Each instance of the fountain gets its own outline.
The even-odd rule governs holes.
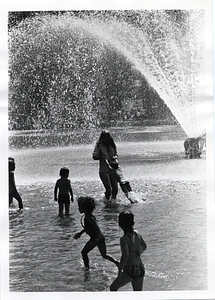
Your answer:
[[[107,50],[115,52],[134,68],[139,71],[153,89],[155,89],[174,115],[189,138],[197,138],[205,134],[205,121],[201,109],[204,101],[201,96],[204,86],[202,72],[204,65],[204,10],[173,11],[157,10],[142,11],[103,11],[69,12],[58,16],[48,15],[41,15],[23,21],[18,26],[11,29],[9,33],[9,70],[10,74],[9,95],[9,112],[12,122],[18,122],[17,113],[21,116],[24,112],[23,121],[36,124],[34,129],[44,124],[58,124],[58,118],[70,118],[69,122],[81,126],[97,126],[97,120],[96,107],[102,99],[101,94],[105,84],[105,76],[104,59],[109,60]]]
[[[76,125],[75,140],[77,141],[80,128],[97,126],[97,104],[108,105],[102,96],[111,73],[106,65],[121,61],[129,71],[129,64],[136,68],[168,105],[189,137],[198,137],[205,130],[201,115],[195,112],[199,104],[198,89],[198,78],[201,60],[201,43],[196,42],[201,36],[201,21],[203,16],[201,11],[180,12],[181,20],[174,20],[174,14],[163,11],[124,12],[94,12],[90,14],[78,12],[59,16],[40,16],[24,21],[9,31],[9,70],[10,74],[9,93],[9,111],[10,121],[20,123],[22,119],[28,126],[29,131],[56,127],[54,138],[59,140],[62,134],[59,128],[60,120]],[[10,292],[94,292],[108,291],[109,283],[117,273],[117,268],[113,269],[112,264],[105,264],[96,250],[92,252],[92,261],[96,261],[87,278],[80,261],[81,243],[75,244],[72,237],[81,227],[77,201],[73,203],[71,217],[58,219],[56,203],[53,198],[53,184],[56,180],[61,166],[69,166],[71,179],[75,197],[81,195],[92,195],[98,202],[96,215],[107,237],[107,245],[113,255],[119,257],[119,228],[116,220],[120,211],[126,208],[123,198],[119,191],[119,203],[114,207],[107,206],[100,201],[103,190],[98,174],[98,164],[92,160],[93,138],[89,144],[47,148],[33,146],[33,150],[23,141],[25,149],[9,149],[9,155],[17,161],[16,177],[24,200],[24,213],[10,212],[9,218],[10,224]],[[152,246],[145,256],[147,280],[144,285],[145,291],[191,291],[208,291],[208,282],[212,282],[208,266],[213,266],[209,260],[206,240],[207,232],[207,215],[205,177],[206,164],[204,159],[196,161],[194,165],[191,160],[181,160],[180,139],[167,141],[159,131],[159,141],[152,132],[148,132],[149,138],[143,141],[136,138],[131,143],[125,140],[116,144],[123,170],[127,174],[134,190],[145,195],[147,200],[141,204],[135,204],[128,207],[135,215],[135,226],[143,232],[148,244]],[[123,85],[124,89],[129,81],[129,76]],[[43,140],[39,134],[35,138]],[[115,109],[116,103],[110,102]],[[122,84],[120,76],[116,78]]]

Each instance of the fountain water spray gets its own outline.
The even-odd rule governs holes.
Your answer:
[[[200,76],[203,66],[203,53],[204,43],[203,39],[204,11],[189,11],[184,19],[184,24],[178,24],[172,21],[166,13],[162,11],[148,11],[141,12],[141,27],[137,27],[122,21],[113,21],[106,23],[94,21],[88,29],[91,35],[93,33],[103,41],[114,47],[126,57],[133,65],[136,69],[140,71],[150,84],[158,93],[173,113],[188,136],[193,137],[198,137],[205,133],[204,116],[198,114],[197,109],[203,100],[198,97],[199,89],[203,87],[200,84]],[[86,24],[82,24],[87,30]]]
[[[170,109],[186,133],[189,137],[196,138],[205,133],[204,115],[200,113],[199,107],[202,107],[202,99],[200,95],[204,86],[202,79],[202,75],[204,63],[204,10],[190,10],[177,12],[144,10],[145,11],[117,11],[116,15],[105,12],[105,17],[101,12],[99,16],[82,12],[80,17],[74,16],[72,12],[59,16],[38,16],[29,21],[23,21],[21,25],[11,30],[9,34],[10,74],[10,91],[9,96],[13,97],[22,79],[18,72],[14,75],[14,65],[18,65],[20,49],[26,47],[33,51],[24,58],[20,67],[28,69],[32,67],[32,59],[36,58],[40,73],[35,73],[34,81],[38,79],[37,90],[38,101],[33,109],[41,112],[34,119],[38,118],[41,122],[42,115],[46,114],[46,110],[51,110],[49,119],[55,119],[60,109],[64,106],[63,97],[68,97],[69,89],[77,92],[77,97],[73,99],[73,103],[64,108],[66,116],[78,114],[84,120],[96,122],[92,97],[98,88],[98,81],[96,85],[92,79],[96,72],[100,73],[98,67],[106,46],[124,56],[126,60],[145,77],[151,87],[157,91],[160,96]],[[82,81],[81,94],[78,85],[81,80],[81,73],[84,67],[84,63],[80,64],[79,54],[86,63],[92,62],[89,76]],[[53,61],[56,66],[65,65],[64,73],[51,75],[41,75],[43,69],[53,67]],[[67,37],[64,41],[56,45],[56,52],[49,52],[50,40],[53,44],[54,36],[59,37],[63,34]],[[26,104],[26,91],[19,100],[21,107],[32,106],[32,104]],[[80,96],[87,93],[87,109],[82,110],[84,106],[80,102]],[[135,16],[134,20],[129,21],[131,16]],[[17,40],[19,41],[19,46],[16,50]],[[17,86],[14,93],[13,86]],[[35,32],[32,36],[32,27]],[[39,81],[38,76],[42,77]]]

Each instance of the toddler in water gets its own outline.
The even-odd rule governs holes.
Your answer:
[[[22,211],[23,207],[22,199],[17,190],[15,182],[15,178],[14,174],[15,168],[15,162],[14,158],[10,157],[8,160],[9,166],[9,208],[12,203],[14,198],[18,201],[19,209],[20,213]]]
[[[83,233],[87,233],[90,237],[90,239],[85,245],[81,252],[83,259],[85,267],[88,271],[89,267],[89,262],[88,253],[94,249],[97,246],[103,258],[108,260],[114,263],[118,266],[119,263],[111,256],[106,254],[106,247],[105,238],[98,225],[95,217],[92,213],[95,208],[95,202],[93,198],[89,197],[80,197],[77,199],[80,213],[84,213],[83,218],[84,216],[84,220],[83,224],[81,218],[81,223],[83,227],[82,231],[74,235],[75,240],[76,239],[80,238]]]
[[[143,284],[143,280],[145,275],[145,271],[144,266],[141,260],[140,256],[147,248],[146,244],[139,233],[133,229],[134,221],[134,216],[131,212],[127,211],[122,211],[119,215],[118,223],[124,232],[124,235],[120,239],[120,244],[122,253],[119,265],[119,269],[118,276],[113,282],[110,287],[110,291],[116,291],[123,286],[130,282],[131,282],[134,291],[142,291]]]
[[[60,169],[60,179],[58,179],[55,185],[54,192],[54,197],[55,201],[58,201],[59,207],[59,216],[63,216],[63,211],[65,206],[65,212],[67,217],[69,214],[70,200],[70,196],[72,202],[74,201],[73,196],[73,192],[71,187],[71,183],[69,179],[68,180],[69,173],[69,169],[64,167]],[[57,198],[57,193],[59,189],[58,197]]]
[[[115,175],[117,182],[119,182],[121,188],[123,192],[128,199],[131,203],[135,203],[136,202],[133,198],[132,200],[132,194],[131,196],[132,189],[130,185],[129,181],[125,180],[121,167],[120,167],[118,162],[117,157],[113,157],[113,159],[110,165],[108,161],[105,162],[109,165],[109,167],[115,170]]]

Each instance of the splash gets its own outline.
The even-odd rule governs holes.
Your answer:
[[[80,74],[83,67],[77,55],[82,55],[82,60],[93,62],[92,70],[99,73],[98,62],[102,58],[104,46],[124,56],[127,61],[146,78],[150,86],[155,89],[161,98],[165,102],[189,137],[196,137],[205,133],[204,115],[201,114],[202,100],[201,95],[203,86],[202,82],[204,43],[203,35],[204,31],[204,10],[184,11],[179,14],[166,11],[148,11],[134,12],[118,11],[116,15],[112,14],[87,14],[82,12],[81,16],[69,14],[56,17],[45,16],[40,18],[32,25],[27,24],[23,27],[25,31],[23,43],[35,46],[41,38],[43,42],[40,47],[49,47],[47,41],[51,38],[47,36],[59,36],[63,33],[67,35],[66,45],[60,45],[55,60],[61,63],[64,56],[69,57],[67,68],[75,68],[75,78],[77,83],[80,79]],[[84,101],[80,102],[80,96],[73,100],[73,107],[65,107],[65,116],[74,115],[82,116],[82,121],[88,124],[96,120],[95,108],[93,104],[93,94],[97,88],[92,81],[89,74],[84,83],[83,94],[87,94]],[[51,118],[56,119],[60,108],[64,105],[61,97],[68,92],[68,85],[63,93],[58,93],[56,85],[49,88],[46,107],[37,115],[38,120],[42,120],[48,105],[51,109]],[[50,57],[45,57],[46,61],[42,62],[42,58],[39,47],[35,52],[38,63],[47,66]],[[74,79],[66,74],[62,74],[58,82],[58,87]],[[30,26],[39,27],[38,32],[29,38],[28,31]],[[77,46],[74,42],[74,35],[82,41]],[[53,83],[56,78],[48,78]],[[134,15],[136,20],[129,21]],[[78,82],[74,88],[78,91]],[[26,67],[28,67],[29,61],[26,61]],[[40,94],[40,89],[37,94],[42,98]],[[61,49],[65,46],[67,51]],[[179,19],[173,16],[179,15]]]

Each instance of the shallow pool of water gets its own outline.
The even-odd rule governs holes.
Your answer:
[[[82,195],[91,195],[96,199],[97,205],[94,213],[106,238],[107,249],[110,254],[119,259],[120,255],[119,239],[122,233],[117,224],[117,219],[121,210],[130,209],[135,214],[135,227],[142,235],[148,246],[147,250],[142,257],[146,267],[146,275],[144,285],[144,291],[201,290],[207,289],[207,248],[206,181],[205,177],[206,161],[204,152],[200,160],[185,160],[183,152],[183,140],[128,142],[121,142],[117,143],[120,163],[125,175],[129,179],[134,191],[143,193],[146,200],[135,204],[130,204],[119,190],[117,204],[104,204],[101,200],[101,195],[104,191],[98,175],[98,162],[92,160],[93,144],[39,149],[10,150],[10,155],[16,159],[16,181],[18,189],[23,197],[24,209],[23,213],[16,213],[17,203],[14,199],[14,206],[9,212],[10,255],[9,259],[10,267],[10,291],[40,292],[108,291],[111,283],[117,275],[117,269],[112,263],[103,259],[96,248],[88,255],[92,267],[88,273],[84,270],[80,252],[89,237],[85,234],[76,242],[72,237],[77,231],[81,230],[80,215],[76,200],[71,205],[69,217],[58,218],[58,206],[53,197],[54,184],[58,178],[60,167],[67,166],[70,170],[70,177],[75,198]],[[121,291],[132,291],[131,287],[128,283]]]

